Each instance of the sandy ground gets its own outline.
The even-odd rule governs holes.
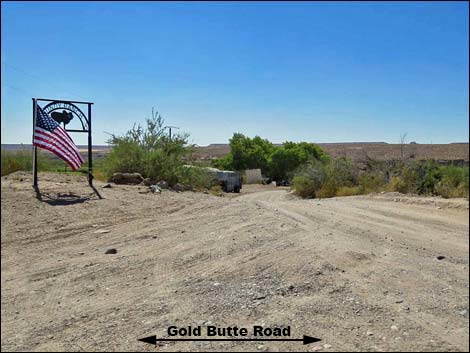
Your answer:
[[[246,186],[241,194],[221,197],[201,193],[164,191],[160,194],[147,193],[146,187],[117,186],[107,189],[97,188],[104,199],[99,199],[86,184],[85,178],[51,174],[40,174],[40,201],[31,187],[31,175],[17,173],[2,178],[1,257],[1,351],[363,351],[469,351],[469,220],[468,201],[385,194],[317,200],[302,200],[295,197],[285,188]],[[276,343],[190,342],[160,343],[156,348],[136,340],[154,334],[165,337],[167,326],[210,325],[248,327],[255,324],[267,327],[291,327],[293,339],[305,334],[321,338],[321,342],[305,346],[297,342]],[[108,248],[117,248],[117,254],[104,254]]]

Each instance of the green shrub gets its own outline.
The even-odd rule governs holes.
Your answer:
[[[392,192],[396,192],[399,190],[401,181],[399,177],[397,176],[393,176],[388,183],[385,188],[385,191]]]
[[[417,193],[419,189],[419,176],[417,168],[413,165],[405,165],[401,171],[399,176],[400,180],[397,186],[397,191],[403,193]]]
[[[346,186],[342,186],[336,191],[336,195],[334,196],[352,196],[361,194],[361,190],[360,190],[359,186],[352,186],[350,187]]]
[[[317,193],[321,187],[317,181],[306,176],[299,175],[294,177],[292,183],[293,188],[295,193],[303,198],[315,198]]]
[[[459,197],[469,197],[469,169],[460,167],[452,166],[443,166],[440,168],[441,176],[441,180],[437,183],[436,188],[437,194],[442,196],[446,198]]]
[[[33,169],[33,149],[22,148],[22,149],[15,151],[11,151],[1,150],[1,176],[7,175],[16,171],[27,171],[31,172]],[[65,162],[52,154],[43,152],[39,147],[37,150],[37,155],[38,171],[64,171],[64,170]],[[68,165],[65,170],[70,171]]]
[[[325,166],[320,162],[316,160],[312,160],[297,170],[296,176],[292,179],[292,186],[296,194],[304,198],[315,198],[327,179],[327,174],[325,170]]]
[[[202,168],[190,166],[184,166],[183,168],[179,169],[177,173],[178,181],[183,184],[190,186],[194,189],[199,191],[206,189],[211,189],[216,183],[213,176],[210,175],[207,171]]]
[[[1,176],[7,175],[16,171],[32,171],[32,150],[22,150],[16,151],[7,151],[1,150]]]
[[[225,156],[224,157],[215,159],[211,161],[212,166],[221,170],[229,170],[233,169],[233,158],[232,154],[229,154]]]
[[[359,171],[357,167],[350,159],[342,158],[338,158],[330,162],[328,168],[329,178],[333,179],[335,184],[339,187],[346,186],[350,187],[351,186],[357,185],[359,175]]]
[[[379,192],[384,188],[385,184],[385,177],[383,173],[379,172],[367,172],[359,175],[358,180],[360,194],[365,194],[373,192]]]
[[[303,142],[297,143],[286,141],[282,147],[276,147],[269,160],[269,176],[275,180],[288,180],[292,178],[293,174],[298,167],[306,163],[310,160],[318,160],[323,162],[327,162],[328,158],[321,148],[315,144]]]
[[[324,164],[317,164],[313,169],[322,171],[322,177],[318,179],[318,175],[307,171],[313,167],[308,165],[298,169],[293,186],[297,194],[303,197],[319,197],[324,198],[338,196],[345,196],[384,191],[397,191],[403,193],[412,193],[426,195],[440,195],[447,198],[452,197],[469,197],[469,167],[441,166],[434,161],[418,162],[409,162],[401,161],[393,167],[384,163],[368,162],[368,170],[360,173],[356,165],[349,160],[340,158]],[[318,167],[323,165],[323,169]]]
[[[397,191],[403,193],[413,193],[425,195],[439,195],[445,197],[464,197],[468,196],[468,179],[469,167],[446,166],[442,166],[434,161],[426,161],[425,163],[413,162],[400,165],[395,172],[396,176],[392,177],[386,189],[390,191]]]
[[[257,136],[253,138],[247,137],[240,133],[234,133],[230,140],[231,167],[225,169],[232,169],[240,171],[247,169],[261,169],[263,173],[267,174],[269,159],[274,149],[273,144],[267,140]],[[225,162],[230,161],[228,157]]]
[[[317,192],[316,191],[315,197],[320,198],[329,198],[333,197],[337,195],[338,188],[339,188],[337,184],[336,184],[330,179],[328,179]]]
[[[205,183],[197,172],[188,170],[183,166],[193,150],[187,144],[189,135],[185,134],[174,134],[171,139],[165,134],[164,120],[159,114],[147,120],[145,128],[135,124],[132,129],[122,136],[114,136],[108,141],[113,147],[103,164],[103,170],[108,179],[113,173],[120,172],[138,172],[145,178],[149,178],[155,182],[162,180],[167,181],[170,187],[178,183],[183,183],[189,186],[199,186]]]
[[[251,138],[245,136],[239,133],[234,133],[230,141],[230,154],[212,161],[213,166],[220,169],[231,170],[261,169],[264,176],[269,177],[275,180],[290,180],[294,175],[295,169],[313,159],[326,162],[330,159],[317,144],[303,142],[297,143],[287,141],[281,146],[275,146],[269,141],[258,136]]]

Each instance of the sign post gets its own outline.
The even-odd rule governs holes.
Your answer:
[[[88,181],[90,186],[93,186],[93,178],[92,157],[92,137],[91,128],[92,130],[91,123],[91,104],[93,103],[88,103]]]
[[[37,180],[37,147],[33,145],[33,188],[37,188],[38,185]],[[34,97],[33,100],[33,140],[34,138],[34,131],[36,124],[37,105],[37,101]]]
[[[70,101],[49,99],[37,98],[33,98],[33,140],[34,138],[34,132],[36,125],[36,120],[38,101],[42,101],[49,102],[41,109],[58,123],[63,123],[64,130],[68,132],[79,132],[88,134],[88,184],[93,187],[92,151],[92,135],[91,110],[92,102]],[[37,147],[33,145],[33,187],[37,188],[38,184],[37,171]],[[81,124],[81,129],[67,129],[66,125],[70,123],[76,116]],[[87,105],[87,115],[80,109],[78,105]]]

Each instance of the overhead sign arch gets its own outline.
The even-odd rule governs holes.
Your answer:
[[[93,187],[92,151],[92,133],[91,106],[95,103],[91,102],[72,101],[37,98],[33,98],[33,132],[36,122],[36,114],[38,102],[39,101],[49,102],[41,109],[46,113],[51,116],[51,118],[58,122],[63,124],[65,130],[69,132],[80,132],[88,134],[88,181],[90,186]],[[34,147],[33,164],[33,186],[37,189],[37,147]],[[81,124],[82,129],[69,129],[65,126],[75,117],[78,118]],[[87,112],[85,115],[84,111],[77,105],[87,105]],[[57,112],[61,110],[63,112]]]
[[[42,108],[44,112],[50,115],[54,120],[58,121],[57,120],[52,113],[62,109],[63,112],[67,111],[71,113],[69,122],[75,116],[78,118],[81,124],[83,133],[87,131],[89,126],[89,122],[87,117],[83,111],[76,105],[71,102],[57,101],[53,101]],[[67,119],[57,122],[64,123],[64,127],[68,124]]]

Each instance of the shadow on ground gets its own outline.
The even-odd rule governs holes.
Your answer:
[[[38,187],[34,187],[36,197],[39,201],[44,202],[50,205],[55,206],[61,206],[77,204],[92,200],[97,198],[102,200],[102,197],[97,190],[93,187],[91,187],[93,191],[92,193],[84,195],[79,195],[75,193],[71,192],[67,193],[53,193],[41,191]]]

